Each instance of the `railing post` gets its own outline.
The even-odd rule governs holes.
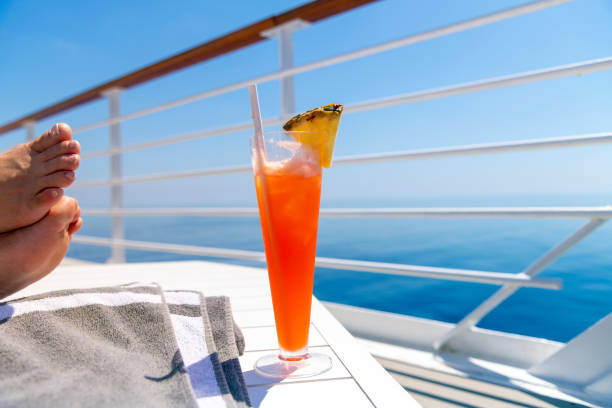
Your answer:
[[[271,29],[263,31],[261,35],[268,38],[278,37],[279,41],[279,54],[280,70],[286,70],[294,67],[293,40],[293,32],[297,30],[308,26],[309,23],[300,19],[295,19]],[[281,97],[281,116],[283,120],[290,118],[295,111],[295,99],[294,78],[293,74],[280,79]]]
[[[510,284],[506,284],[483,302],[459,322],[448,332],[434,343],[433,347],[435,351],[439,351],[443,349],[452,338],[472,328],[487,314],[515,292],[520,286]],[[559,244],[551,249],[525,269],[521,274],[529,277],[533,277],[550,265],[576,244],[608,220],[593,218],[579,229]]]
[[[31,141],[35,139],[36,137],[36,121],[27,121],[23,123],[23,124],[26,130],[26,139],[27,141]]]
[[[113,88],[104,92],[104,96],[108,98],[109,104],[109,118],[112,119],[120,116],[120,98],[121,88]],[[116,209],[121,209],[123,206],[123,186],[120,184],[112,184],[110,188],[110,204],[111,210]],[[115,153],[110,155],[110,180],[117,180],[122,178],[122,153]],[[122,215],[111,215],[111,235],[113,240],[124,239],[124,221]],[[114,123],[109,126],[109,150],[117,149],[121,147],[121,140],[120,123]],[[125,248],[113,245],[111,248],[111,255],[107,261],[109,263],[121,263],[125,262]]]

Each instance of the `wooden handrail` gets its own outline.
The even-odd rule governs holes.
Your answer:
[[[272,28],[295,19],[301,19],[308,22],[315,22],[378,0],[316,0],[285,12],[262,20],[160,61],[152,64],[68,98],[38,111],[5,124],[0,127],[0,135],[9,131],[20,127],[29,121],[37,121],[102,97],[103,92],[113,88],[129,88],[184,68],[231,52],[266,39],[259,34],[263,31]]]

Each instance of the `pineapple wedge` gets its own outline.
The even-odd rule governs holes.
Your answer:
[[[310,147],[319,153],[320,165],[328,169],[331,165],[335,141],[340,120],[343,109],[343,105],[337,104],[329,104],[324,106],[313,109],[297,115],[286,122],[283,127],[295,140]]]

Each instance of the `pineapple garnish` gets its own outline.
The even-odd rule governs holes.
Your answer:
[[[295,140],[310,147],[314,150],[319,153],[320,165],[328,169],[331,165],[335,141],[340,120],[343,109],[343,105],[337,104],[329,104],[324,106],[313,109],[297,115],[286,122],[283,127]]]

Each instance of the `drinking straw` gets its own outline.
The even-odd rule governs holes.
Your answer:
[[[253,120],[255,132],[254,137],[254,141],[256,153],[257,165],[259,171],[263,171],[263,157],[265,142],[264,144],[263,130],[257,88],[256,84],[251,84],[248,86]]]
[[[267,226],[267,231],[270,239],[268,241],[271,246],[275,246],[275,240],[272,236],[273,232],[270,217],[270,209],[268,204],[267,185],[266,177],[264,175],[265,145],[258,95],[256,84],[250,84],[248,87],[255,133],[254,135],[255,157],[254,175],[257,176],[258,172],[261,185],[261,196],[264,212],[260,211],[260,216],[264,221]],[[266,261],[268,264],[273,263],[277,265],[278,261],[276,258],[277,254],[274,248],[270,248],[269,254],[273,254],[269,259],[266,255]]]

